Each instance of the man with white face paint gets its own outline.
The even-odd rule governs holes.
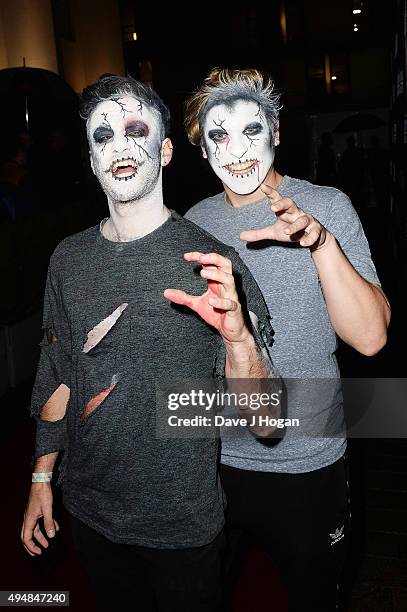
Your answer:
[[[207,158],[213,170],[225,185],[234,193],[243,195],[254,192],[265,179],[272,167],[274,156],[274,148],[271,129],[264,116],[258,103],[248,100],[236,100],[232,99],[226,104],[218,104],[207,110],[204,125],[204,138],[203,157]]]
[[[275,148],[279,143],[279,122],[280,98],[271,79],[254,69],[240,70],[214,69],[187,102],[185,124],[190,142],[199,147],[223,185],[224,191],[197,204],[187,212],[186,217],[236,249],[256,279],[269,307],[275,332],[271,355],[287,385],[288,417],[330,424],[320,432],[316,427],[301,437],[288,428],[278,445],[267,447],[252,439],[222,439],[221,475],[228,502],[228,524],[231,549],[243,533],[248,534],[262,546],[280,571],[288,593],[290,612],[332,612],[337,609],[338,590],[349,534],[348,480],[346,472],[342,401],[336,357],[337,336],[365,355],[373,355],[384,346],[391,309],[380,286],[361,224],[347,196],[335,188],[319,186],[277,173],[273,165]],[[334,389],[331,395],[319,395],[318,378],[328,382],[324,389]]]
[[[155,197],[161,166],[161,152],[162,138],[158,119],[148,107],[143,108],[138,101],[130,96],[123,96],[120,100],[120,105],[114,101],[102,102],[89,120],[87,127],[88,139],[90,144],[91,166],[110,202],[119,201],[124,203],[130,201],[140,200],[148,194]],[[165,147],[169,144],[167,140]]]
[[[69,510],[77,553],[91,580],[99,610],[213,612],[218,609],[220,593],[220,552],[222,547],[223,501],[217,478],[217,438],[212,434],[190,438],[182,435],[160,436],[158,427],[167,407],[160,399],[167,385],[184,387],[191,380],[274,377],[264,353],[272,332],[266,305],[254,279],[234,251],[163,205],[162,169],[172,158],[172,144],[168,137],[169,111],[154,91],[131,78],[106,75],[82,92],[81,115],[86,122],[92,168],[107,197],[110,216],[97,225],[60,242],[50,261],[44,305],[44,340],[33,394],[32,413],[38,423],[33,482],[20,536],[30,555],[39,555],[49,544],[38,522],[43,516],[45,532],[51,539],[59,528],[52,514],[51,474],[59,451],[64,451],[60,473],[64,506]],[[252,327],[240,302],[243,298],[258,320],[259,335]],[[253,427],[250,432],[262,436],[270,432],[270,427]],[[236,290],[234,273],[239,277],[242,289]]]

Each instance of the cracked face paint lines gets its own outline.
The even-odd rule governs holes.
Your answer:
[[[238,100],[231,108],[222,104],[215,106],[209,110],[205,118],[203,126],[205,149],[211,167],[224,184],[237,194],[249,194],[256,190],[264,180],[274,161],[274,147],[271,130],[261,111],[259,104],[253,101]]]
[[[127,180],[133,178],[136,174],[138,170],[138,164],[136,156],[122,157],[114,159],[109,169],[105,172],[111,172],[115,180]],[[131,120],[127,120],[124,126],[125,133],[125,137],[128,143],[130,138],[144,139],[144,144],[146,144],[149,132],[149,128],[143,121]],[[93,137],[96,142],[103,145],[102,148],[104,150],[105,144],[115,136],[112,129],[108,124],[97,127],[94,133]],[[135,145],[140,148],[141,152],[145,152],[146,156],[150,157],[148,152],[138,143]]]
[[[102,102],[97,106],[89,118],[87,125],[87,130],[92,168],[106,194],[111,200],[125,202],[139,199],[151,191],[158,179],[160,168],[161,139],[160,122],[154,111],[132,96],[124,96]]]

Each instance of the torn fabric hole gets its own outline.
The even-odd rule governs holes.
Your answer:
[[[254,332],[254,336],[262,355],[263,365],[266,367],[269,377],[276,378],[279,376],[273,364],[269,350],[273,341],[273,330],[270,323],[269,317],[266,322],[260,321],[257,315],[253,312],[249,310],[249,314],[252,325],[252,331]]]
[[[48,346],[56,344],[58,340],[55,333],[52,328],[51,326],[44,326],[43,329],[43,337],[41,342],[40,345],[45,347]]]
[[[44,332],[44,337],[41,352],[39,365],[35,382],[33,389],[31,405],[31,416],[39,417],[42,411],[50,400],[50,403],[43,415],[45,415],[50,407],[54,405],[54,400],[65,398],[67,403],[69,396],[70,374],[70,361],[68,355],[65,354],[59,341],[49,344]]]
[[[51,405],[54,406],[54,400],[62,400],[66,399],[65,408],[69,397],[70,373],[71,366],[69,353],[66,346],[63,346],[51,321],[43,323],[43,337],[40,344],[41,348],[40,358],[35,383],[33,389],[31,407],[31,416],[39,417],[48,402],[47,410],[43,413],[46,414]],[[58,420],[58,417],[48,419],[51,420]]]
[[[53,392],[40,411],[40,419],[46,421],[57,421],[63,419],[65,415],[70,395],[70,390],[68,386],[63,383],[61,383],[54,392]]]
[[[113,313],[104,319],[99,323],[91,330],[87,333],[87,339],[83,347],[82,352],[87,353],[97,345],[101,342],[101,341],[112,328],[116,323],[128,305],[128,303],[122,303],[118,308],[113,311]]]
[[[259,319],[255,313],[249,310],[249,316],[254,330],[257,331],[265,345],[271,347],[273,343],[273,339],[274,331],[271,325],[270,319],[269,315],[265,321]]]
[[[113,375],[110,386],[100,392],[91,398],[86,405],[80,417],[80,421],[82,421],[96,410],[105,400],[117,385],[118,381],[118,375]]]

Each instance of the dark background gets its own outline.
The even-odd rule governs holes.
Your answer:
[[[406,3],[402,1],[303,0],[293,1],[180,4],[137,3],[126,0],[117,2],[126,73],[152,84],[171,109],[174,158],[163,174],[166,205],[182,213],[198,200],[222,189],[213,172],[187,140],[182,126],[184,101],[213,66],[256,67],[271,73],[284,97],[280,123],[281,143],[277,150],[276,167],[280,173],[317,182],[319,146],[322,134],[330,131],[337,172],[333,184],[345,190],[348,186],[339,168],[347,137],[354,136],[368,177],[355,203],[365,228],[382,283],[394,309],[388,344],[379,355],[368,359],[341,344],[338,355],[344,377],[405,377],[405,352],[406,214],[405,210],[406,108]],[[28,491],[33,430],[27,409],[38,352],[43,289],[49,257],[56,244],[65,236],[97,223],[108,212],[104,197],[89,170],[83,127],[77,117],[77,96],[64,80],[64,41],[76,39],[71,17],[72,2],[52,1],[54,30],[60,77],[44,71],[18,69],[0,70],[0,112],[5,119],[0,160],[0,210],[2,299],[0,304],[1,344],[2,459],[10,474],[4,488],[11,501],[3,506],[3,523],[7,527],[6,546],[10,559],[0,588],[70,588],[76,610],[92,609],[84,578],[74,560],[66,529],[47,558],[30,560],[19,542],[19,530]],[[350,445],[354,527],[353,541],[346,573],[347,610],[407,611],[407,495],[406,440],[351,440]],[[280,582],[261,552],[254,548],[236,595],[236,610],[285,610],[285,596]],[[358,112],[370,113],[380,121],[372,129],[333,132],[343,119]],[[372,135],[381,140],[381,157],[372,165]],[[272,585],[254,595],[253,579]],[[376,193],[372,176],[380,172],[380,192]],[[31,104],[28,130],[25,114],[27,96]]]

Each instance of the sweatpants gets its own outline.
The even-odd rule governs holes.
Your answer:
[[[70,519],[75,548],[80,562],[90,581],[98,612],[117,610],[124,612],[219,612],[221,597],[221,557],[224,547],[225,538],[223,531],[210,543],[202,547],[179,549],[160,549],[112,542],[71,515]]]
[[[239,577],[244,559],[244,554],[250,542],[254,542],[262,548],[279,573],[286,588],[290,612],[333,612],[337,610],[338,590],[348,546],[350,525],[349,479],[346,458],[342,457],[331,465],[312,472],[295,474],[248,471],[222,465],[221,470],[222,483],[227,497],[227,553],[225,567],[226,592],[224,610],[231,610],[231,595]],[[264,612],[273,611],[273,593],[270,589],[269,599],[265,603]]]

